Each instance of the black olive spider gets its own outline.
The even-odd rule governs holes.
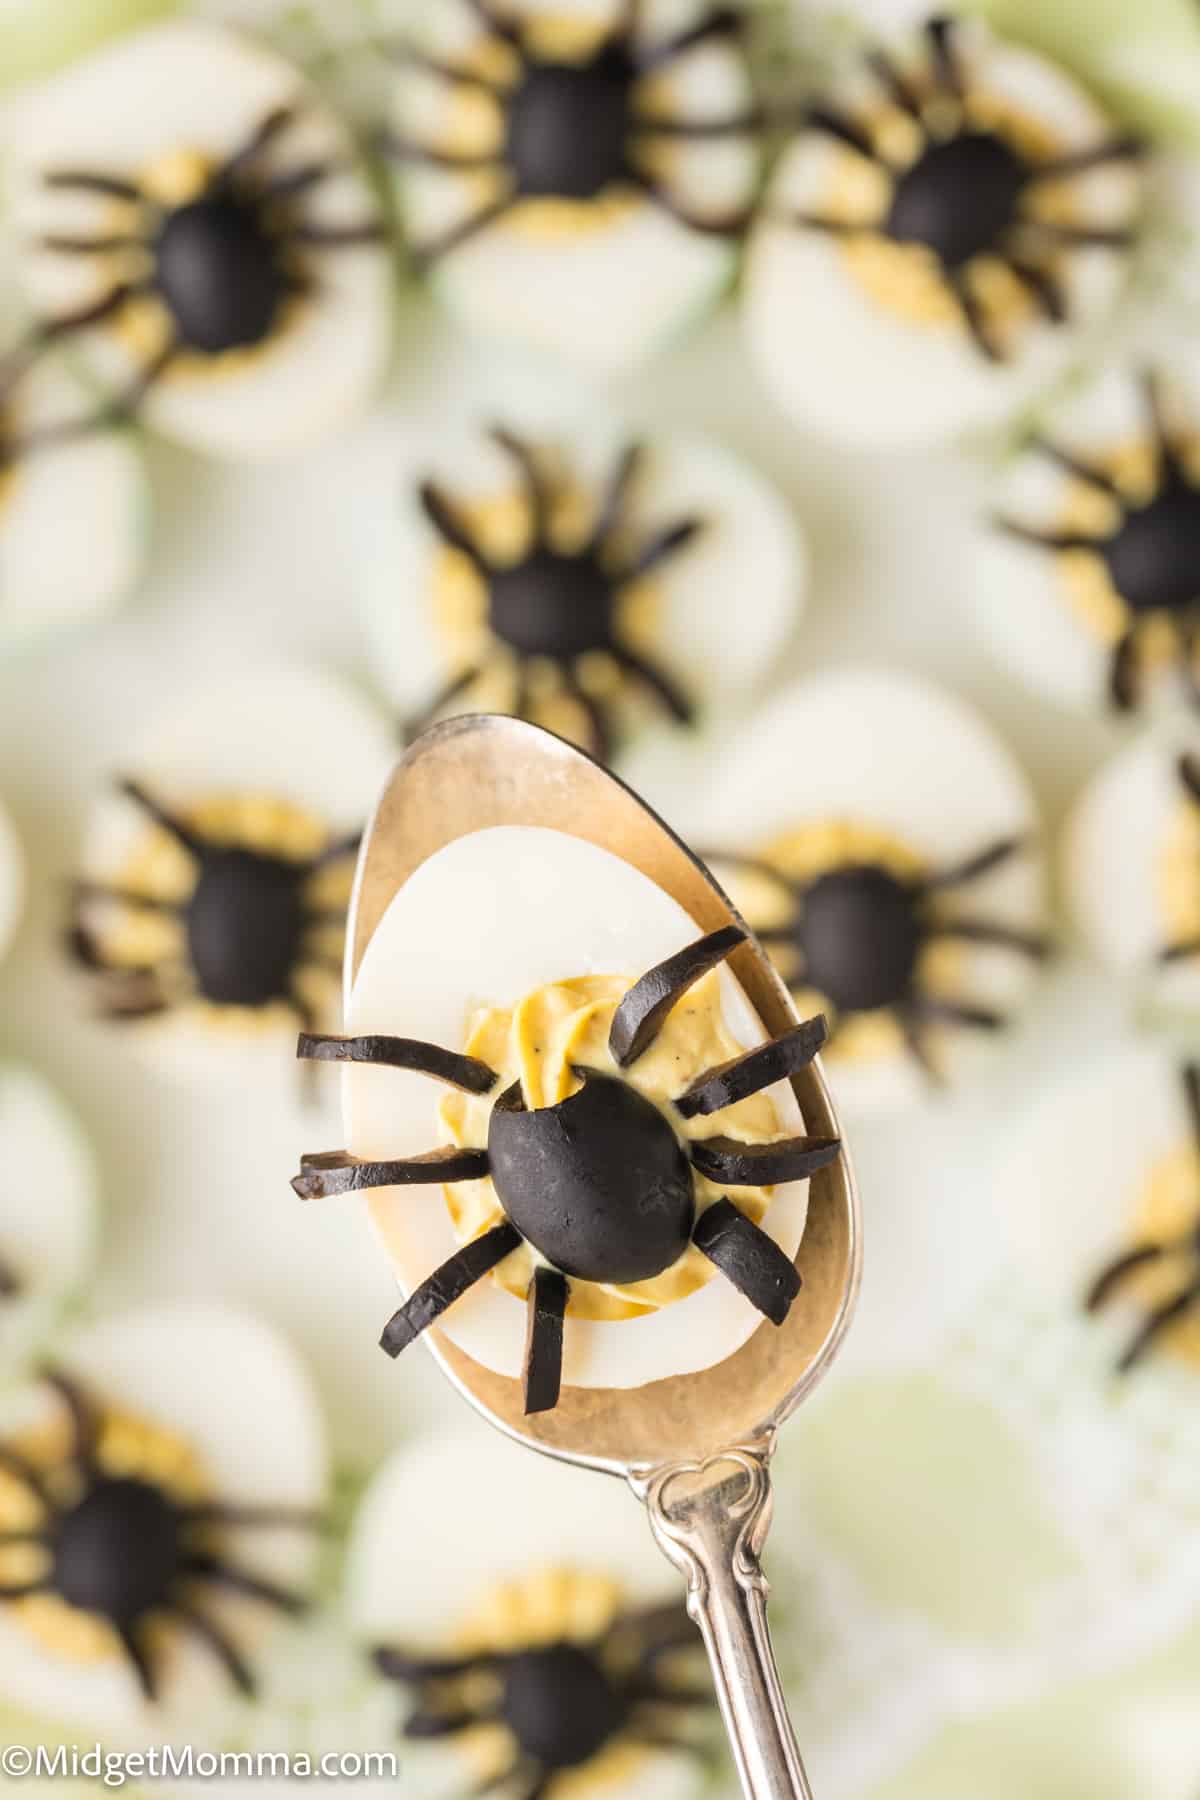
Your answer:
[[[1167,423],[1159,381],[1147,372],[1143,384],[1156,466],[1153,488],[1147,497],[1135,500],[1111,471],[1039,437],[1033,445],[1085,487],[1112,503],[1116,521],[1109,533],[1071,529],[1038,529],[1006,517],[998,521],[999,528],[1012,537],[1055,554],[1089,552],[1096,556],[1122,608],[1125,622],[1111,654],[1109,694],[1116,709],[1129,712],[1140,702],[1139,655],[1142,629],[1153,615],[1168,615],[1178,624],[1182,664],[1194,698],[1200,698],[1200,684],[1193,662],[1200,616],[1200,488]]]
[[[326,867],[356,853],[360,834],[332,839],[315,855],[297,860],[213,838],[159,802],[139,783],[124,779],[117,787],[194,860],[195,882],[185,899],[167,899],[139,888],[89,880],[76,882],[68,945],[77,962],[99,977],[102,1011],[109,1019],[136,1020],[164,1013],[195,998],[224,1006],[261,1008],[283,1000],[306,1025],[313,1023],[312,1007],[298,987],[298,976],[313,968],[340,975],[341,961],[310,940],[314,930],[345,927],[345,907],[329,909],[316,905],[305,890]],[[176,922],[182,932],[178,956],[132,964],[113,955],[95,921],[94,908],[114,906],[129,916],[156,915]]]
[[[315,291],[318,279],[312,264],[322,254],[381,241],[384,227],[378,218],[334,226],[305,215],[306,201],[343,166],[335,156],[304,160],[283,171],[266,171],[260,161],[301,117],[300,106],[284,105],[272,109],[242,145],[222,162],[198,174],[194,193],[175,203],[160,202],[134,178],[100,169],[65,167],[48,170],[42,178],[47,189],[96,197],[119,211],[118,223],[96,233],[50,232],[38,239],[41,250],[72,258],[93,258],[114,272],[101,296],[77,310],[36,324],[21,355],[120,318],[132,305],[157,300],[161,315],[160,346],[118,401],[122,410],[131,413],[168,368],[186,353],[205,358],[263,346],[283,326],[288,306]]]
[[[528,1111],[519,1081],[498,1096],[491,1114],[486,1148],[446,1147],[396,1161],[367,1161],[344,1150],[305,1156],[292,1186],[302,1199],[396,1185],[455,1182],[491,1176],[504,1219],[467,1244],[417,1288],[389,1322],[380,1341],[395,1357],[471,1287],[526,1241],[541,1259],[528,1286],[525,1411],[551,1410],[559,1398],[564,1321],[572,1280],[624,1283],[650,1279],[666,1270],[694,1243],[756,1308],[776,1325],[782,1325],[801,1286],[800,1275],[772,1238],[725,1197],[697,1214],[693,1172],[734,1187],[761,1187],[805,1178],[837,1158],[839,1139],[804,1135],[751,1144],[718,1135],[681,1144],[679,1121],[714,1113],[785,1078],[812,1061],[825,1037],[823,1020],[812,1020],[705,1073],[673,1101],[674,1120],[620,1076],[578,1066],[579,1090],[555,1106]],[[700,939],[650,970],[624,995],[613,1016],[608,1047],[618,1071],[628,1070],[655,1040],[680,996],[744,942],[743,930],[731,925]],[[474,1094],[489,1094],[501,1079],[489,1064],[415,1040],[379,1036],[350,1038],[305,1035],[300,1038],[299,1057],[332,1062],[358,1062],[414,1070]]]
[[[490,435],[511,456],[520,477],[529,518],[528,540],[514,563],[492,562],[439,486],[426,480],[418,490],[423,511],[443,544],[467,558],[486,592],[487,626],[498,656],[516,665],[511,710],[518,717],[530,717],[530,664],[552,662],[563,694],[582,711],[587,723],[587,748],[604,760],[614,737],[611,709],[587,690],[579,670],[580,659],[599,653],[613,661],[623,677],[648,691],[678,723],[690,722],[693,710],[688,696],[664,669],[623,639],[620,606],[631,588],[689,546],[704,527],[702,519],[686,516],[658,530],[639,547],[619,556],[613,546],[624,528],[630,495],[645,455],[641,444],[629,444],[618,458],[584,542],[567,548],[557,541],[552,516],[555,495],[541,467],[537,451],[511,431],[496,426]],[[492,655],[486,654],[453,676],[408,730],[413,736],[452,703],[459,701],[487,670]]]
[[[1119,1297],[1145,1273],[1177,1260],[1186,1263],[1187,1269],[1169,1294],[1151,1309],[1118,1361],[1118,1372],[1127,1374],[1152,1350],[1172,1327],[1200,1308],[1200,1196],[1198,1192],[1196,1224],[1173,1239],[1147,1239],[1122,1252],[1103,1268],[1087,1291],[1084,1304],[1088,1313],[1097,1313]],[[1193,1146],[1200,1155],[1200,1064],[1187,1064],[1181,1072]]]
[[[146,1700],[156,1700],[159,1680],[144,1634],[152,1621],[169,1618],[205,1644],[240,1692],[254,1693],[253,1673],[234,1641],[198,1606],[194,1590],[208,1585],[247,1597],[289,1615],[305,1608],[304,1596],[245,1570],[210,1548],[213,1531],[264,1528],[319,1529],[321,1519],[309,1511],[209,1502],[187,1505],[151,1479],[107,1472],[100,1453],[100,1418],[80,1388],[58,1372],[46,1376],[66,1408],[72,1430],[67,1464],[47,1472],[12,1447],[0,1445],[0,1474],[20,1484],[40,1506],[42,1517],[37,1525],[0,1534],[0,1547],[42,1552],[44,1570],[23,1580],[0,1585],[0,1603],[46,1594],[107,1623],[118,1637]]]
[[[512,1760],[488,1784],[488,1791],[506,1789],[518,1800],[547,1800],[559,1783],[617,1744],[686,1751],[704,1757],[706,1748],[681,1726],[684,1713],[713,1708],[713,1693],[707,1685],[685,1685],[663,1666],[665,1661],[700,1645],[696,1630],[681,1604],[619,1612],[605,1630],[587,1641],[562,1640],[476,1656],[423,1658],[391,1645],[375,1651],[375,1665],[384,1676],[413,1691],[415,1703],[403,1731],[412,1740],[450,1737],[480,1725],[503,1726],[511,1742]]]
[[[488,0],[468,0],[492,42],[516,65],[511,80],[493,76],[474,63],[445,60],[409,43],[393,48],[397,58],[455,88],[484,94],[497,106],[503,128],[500,147],[484,152],[458,151],[393,133],[385,135],[382,146],[395,158],[467,175],[494,175],[500,192],[441,235],[411,249],[417,267],[428,267],[511,213],[525,201],[551,197],[586,203],[621,190],[648,197],[680,224],[698,233],[733,238],[744,231],[754,213],[751,205],[705,214],[683,203],[647,154],[664,145],[755,139],[767,124],[762,109],[753,104],[725,116],[691,119],[666,115],[647,104],[641,89],[700,46],[739,38],[745,17],[734,7],[712,7],[690,26],[646,44],[640,42],[640,0],[623,0],[616,19],[598,47],[578,63],[541,55],[524,20]]]
[[[789,910],[786,922],[755,929],[766,949],[787,959],[786,977],[797,993],[819,994],[833,1013],[829,1042],[836,1044],[840,1026],[849,1015],[889,1011],[900,1027],[910,1053],[931,1078],[939,1077],[924,1038],[925,1028],[940,1024],[993,1032],[1005,1025],[1004,1015],[991,1008],[928,991],[921,980],[921,955],[937,941],[996,946],[1036,960],[1047,956],[1050,946],[1045,936],[969,915],[943,914],[938,907],[942,896],[984,878],[1027,848],[1024,838],[1003,838],[962,861],[916,878],[902,876],[880,862],[864,860],[844,863],[806,880],[793,879],[771,860],[712,852],[711,862],[770,881]]]
[[[1003,360],[1007,353],[975,281],[980,261],[1001,262],[1051,325],[1065,321],[1067,305],[1059,274],[1059,259],[1077,249],[1125,249],[1134,242],[1131,229],[1054,220],[1029,211],[1027,202],[1043,183],[1063,184],[1107,164],[1127,162],[1143,154],[1142,142],[1129,135],[1112,136],[1087,148],[1038,156],[1001,127],[971,122],[969,71],[955,44],[956,22],[939,16],[925,25],[927,53],[922,72],[905,73],[882,50],[866,59],[886,104],[908,118],[919,136],[912,160],[896,160],[878,143],[871,123],[828,105],[813,106],[806,124],[872,164],[887,180],[889,192],[878,216],[869,221],[813,210],[790,213],[794,225],[840,237],[880,236],[889,243],[920,247],[930,254],[977,350],[990,361]]]

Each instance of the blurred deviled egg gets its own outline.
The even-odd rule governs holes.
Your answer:
[[[748,345],[779,404],[799,421],[849,442],[879,448],[937,442],[1003,422],[1067,365],[1110,316],[1129,276],[1142,210],[1141,147],[1065,71],[1036,53],[992,36],[979,21],[936,17],[904,43],[870,52],[842,84],[810,108],[802,131],[782,155],[748,250],[743,304]]]
[[[452,308],[477,330],[510,335],[594,368],[619,369],[660,348],[712,305],[732,280],[760,182],[763,124],[741,38],[747,21],[737,10],[705,0],[648,0],[634,10],[619,0],[591,0],[569,9],[532,0],[437,0],[422,11],[419,27],[399,50],[392,128],[386,146],[396,164],[411,254]]]
[[[850,668],[802,681],[764,713],[730,753],[693,832],[732,899],[774,958],[802,1013],[825,1013],[831,1030],[826,1060],[841,1106],[884,1110],[910,1102],[933,1080],[959,1076],[979,1040],[996,1037],[1025,1000],[1046,950],[1044,885],[1034,799],[1020,770],[980,718],[951,696],[906,675]]]
[[[81,1127],[55,1092],[35,1072],[14,1063],[0,1063],[0,1132],[5,1148],[7,1178],[0,1192],[0,1377],[7,1377],[43,1349],[65,1311],[81,1296],[96,1246],[98,1201],[94,1165]]]
[[[785,644],[803,603],[807,562],[801,535],[782,498],[759,474],[720,446],[700,440],[642,436],[597,407],[528,392],[499,409],[491,425],[414,434],[398,493],[390,459],[366,578],[375,667],[412,731],[454,711],[510,711],[556,731],[604,759],[655,718],[679,724],[735,704],[763,678]]]
[[[294,451],[334,429],[363,405],[382,376],[391,338],[392,283],[385,227],[375,193],[348,132],[301,74],[269,49],[224,27],[180,19],[149,28],[66,71],[23,104],[13,136],[13,200],[17,271],[37,312],[39,331],[76,345],[108,392],[162,433],[214,455],[251,459]]]
[[[987,627],[1000,652],[1032,684],[1059,701],[1124,713],[1170,702],[1195,704],[1200,688],[1195,637],[1200,618],[1200,390],[1195,383],[1148,368],[1113,370],[1042,421],[1014,460],[997,500],[980,591]]]
[[[548,1462],[479,1429],[400,1450],[374,1479],[356,1521],[348,1554],[350,1621],[403,1698],[400,1716],[413,1776],[445,1791],[502,1792],[516,1800],[555,1800],[579,1793],[638,1793],[673,1800],[702,1791],[714,1774],[713,1698],[696,1629],[620,1483],[588,1483],[579,1472]],[[486,1530],[479,1526],[479,1495],[485,1495]]]
[[[63,1346],[45,1377],[7,1397],[0,1438],[0,1699],[32,1713],[126,1742],[203,1718],[255,1688],[255,1655],[272,1620],[304,1606],[327,1485],[323,1428],[308,1379],[288,1346],[262,1324],[224,1308],[181,1304],[151,1308],[91,1325]]]
[[[0,802],[0,960],[6,954],[15,935],[24,907],[26,878],[24,854],[7,810]]]
[[[70,942],[75,959],[90,976],[102,1016],[137,1034],[159,1065],[173,1062],[231,1073],[238,1041],[289,1058],[297,1023],[316,1029],[338,1017],[344,926],[365,797],[377,792],[395,756],[389,732],[370,706],[338,679],[294,668],[232,678],[196,692],[143,736],[91,812],[73,897]]]

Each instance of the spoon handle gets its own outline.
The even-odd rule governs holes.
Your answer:
[[[646,1504],[657,1543],[688,1582],[688,1612],[700,1628],[711,1663],[717,1695],[746,1800],[813,1800],[782,1693],[766,1617],[768,1586],[759,1561],[771,1518],[770,1441],[736,1446],[700,1463],[671,1465],[632,1483]]]

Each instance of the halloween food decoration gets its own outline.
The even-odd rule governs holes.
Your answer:
[[[73,898],[70,949],[91,977],[101,1013],[114,1021],[143,1022],[159,1057],[193,1046],[222,1047],[221,1065],[226,1068],[230,1040],[254,1026],[276,1052],[298,1020],[313,1028],[336,1017],[345,915],[360,827],[346,806],[373,790],[391,758],[387,731],[355,694],[329,678],[296,670],[226,684],[220,691],[221,732],[212,730],[212,700],[204,693],[146,738],[95,810]],[[312,721],[320,718],[321,736],[313,737]]]
[[[763,124],[741,40],[744,22],[737,9],[689,0],[683,8],[618,1],[586,17],[500,0],[438,0],[395,54],[398,66],[393,122],[385,146],[396,164],[411,254],[456,311],[475,327],[511,335],[586,364],[611,369],[628,365],[660,347],[712,303],[732,278],[761,177]]]
[[[530,392],[504,409],[504,421],[482,431],[420,431],[397,498],[394,469],[375,503],[387,526],[371,535],[366,577],[375,664],[413,731],[439,716],[465,710],[510,711],[545,725],[603,759],[655,719],[682,724],[752,689],[784,643],[802,602],[806,573],[803,547],[784,502],[758,474],[715,445],[693,440],[641,438],[592,402],[572,408]],[[737,634],[728,633],[730,592],[742,591]]]
[[[361,969],[349,1038],[302,1037],[300,1055],[346,1065],[349,1149],[305,1156],[293,1187],[304,1200],[372,1189],[374,1214],[410,1296],[385,1329],[382,1346],[394,1356],[435,1321],[490,1366],[523,1373],[527,1411],[552,1409],[564,1378],[589,1385],[636,1385],[663,1373],[708,1366],[746,1338],[763,1316],[781,1325],[801,1285],[791,1260],[804,1224],[804,1178],[838,1156],[837,1139],[806,1136],[785,1076],[813,1059],[824,1032],[815,1020],[768,1044],[723,963],[744,936],[736,926],[703,938],[660,889],[610,853],[555,831],[514,827],[470,833],[428,859],[397,894]],[[480,893],[493,897],[452,960],[428,957],[434,930],[458,944],[453,925]],[[380,1027],[423,1030],[432,1019],[459,1021],[444,1034],[463,1051]],[[657,958],[640,977],[611,974],[612,960]],[[421,1091],[429,1077],[454,1089],[438,1110]],[[450,1240],[449,1257],[423,1248]],[[464,1038],[462,1022],[472,1002],[477,1009]],[[431,1132],[451,1140],[430,1151]]]
[[[1199,675],[1195,639],[1200,616],[1200,474],[1195,397],[1181,382],[1149,369],[1113,371],[1042,422],[1011,467],[994,513],[982,588],[987,626],[999,650],[1024,678],[1055,699],[1123,715],[1165,699],[1195,705]]]
[[[750,348],[780,402],[797,420],[866,447],[933,442],[1004,420],[1065,366],[1113,307],[1130,270],[1142,203],[1141,145],[1116,125],[1069,75],[1039,55],[994,38],[977,22],[937,17],[912,46],[875,51],[843,86],[811,108],[805,127],[780,161],[748,252],[744,316]]]
[[[800,1011],[826,1014],[841,1103],[885,1109],[915,1097],[929,1082],[959,1075],[974,1039],[996,1036],[1014,1013],[1047,951],[1033,801],[1021,775],[981,721],[947,695],[905,676],[847,669],[799,683],[747,732],[704,808],[705,830],[726,834],[723,848],[709,853],[713,868],[787,980]]]
[[[24,109],[13,181],[20,271],[38,315],[37,331],[77,344],[98,377],[126,409],[138,409],[155,429],[214,455],[257,458],[294,450],[334,429],[364,403],[381,376],[391,334],[389,255],[377,201],[346,130],[299,73],[271,51],[222,27],[175,20],[143,31],[67,71]]]
[[[0,959],[6,954],[15,932],[24,906],[25,878],[24,856],[8,813],[0,802]]]
[[[1148,737],[1118,753],[1086,787],[1069,820],[1064,839],[1063,878],[1065,896],[1075,924],[1091,951],[1112,971],[1126,977],[1149,1008],[1190,1012],[1200,1006],[1200,734],[1183,725],[1172,733]]]
[[[711,1779],[713,1694],[698,1657],[701,1641],[648,1538],[630,1532],[628,1499],[610,1482],[580,1505],[579,1476],[473,1431],[404,1448],[385,1465],[368,1490],[352,1533],[348,1563],[350,1621],[397,1692],[407,1763],[415,1780],[491,1782],[494,1791],[514,1800],[567,1795],[575,1788],[652,1793],[663,1800],[684,1800]],[[486,1539],[459,1524],[462,1496],[486,1484],[490,1525]],[[446,1564],[438,1596],[437,1565]]]
[[[0,1506],[5,1520],[0,1591],[0,1692],[13,1704],[117,1733],[253,1691],[255,1643],[273,1614],[293,1612],[303,1604],[325,1492],[324,1448],[311,1391],[288,1349],[262,1325],[221,1308],[178,1305],[112,1319],[72,1340],[46,1379],[10,1399],[0,1444]]]
[[[8,1377],[43,1349],[63,1315],[84,1289],[95,1247],[98,1201],[95,1170],[81,1127],[54,1091],[34,1072],[16,1063],[0,1062],[0,1129],[9,1174],[0,1194],[0,1376]]]

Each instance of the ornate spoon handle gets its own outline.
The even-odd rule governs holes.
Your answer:
[[[766,1618],[768,1587],[759,1560],[771,1520],[772,1499],[769,1463],[773,1442],[738,1445],[699,1464],[673,1464],[632,1482],[646,1506],[657,1542],[688,1583],[688,1611],[701,1630],[712,1668],[716,1691],[746,1800],[813,1800],[779,1681]]]

